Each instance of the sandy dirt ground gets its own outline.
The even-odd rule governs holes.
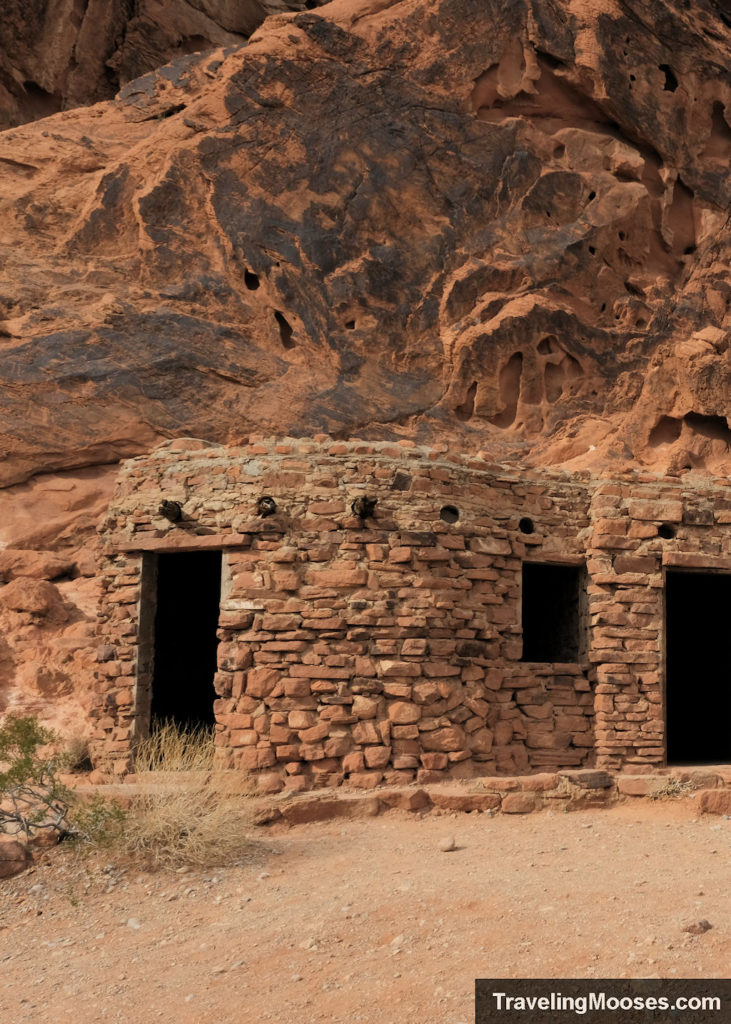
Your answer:
[[[3,1024],[91,1024],[102,1020],[194,1024],[357,1022],[393,1024],[469,1024],[474,1018],[475,977],[727,977],[731,958],[730,819],[697,816],[692,801],[642,802],[604,810],[517,816],[388,813],[380,818],[259,830],[244,860],[228,869],[146,873],[106,857],[82,858],[60,845],[30,872],[0,884],[0,989]],[[702,935],[688,934],[683,927],[704,918],[713,926]],[[439,842],[454,836],[457,849],[442,853]]]

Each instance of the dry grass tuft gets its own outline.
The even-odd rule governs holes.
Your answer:
[[[154,728],[149,737],[139,741],[135,749],[135,769],[136,773],[151,772],[209,771],[213,768],[215,747],[213,729],[199,728],[185,728],[168,719]]]
[[[153,772],[158,777],[143,792],[135,795],[127,812],[121,839],[122,851],[151,868],[172,867],[189,864],[205,867],[223,866],[244,858],[250,847],[251,814],[246,796],[218,793],[211,779],[214,755],[214,730],[182,728],[167,720],[154,730],[149,738],[140,742],[136,749],[135,766],[136,773]],[[169,781],[159,779],[160,772],[170,776]]]
[[[167,786],[153,786],[147,793],[135,796],[127,813],[121,841],[123,852],[150,868],[173,867],[189,864],[204,867],[221,867],[238,861],[246,856],[251,846],[251,816],[247,809],[246,797],[218,794],[206,784],[187,783],[171,789]]]
[[[247,796],[222,792],[217,788],[213,771],[214,730],[181,728],[169,720],[156,728],[136,749],[135,767],[138,780],[123,808],[102,796],[80,803],[72,809],[72,834],[86,849],[104,849],[151,869],[193,865],[201,867],[222,867],[250,857],[254,844],[251,838],[252,814]]]

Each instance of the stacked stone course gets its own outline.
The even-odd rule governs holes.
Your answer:
[[[662,675],[663,565],[731,568],[731,490],[712,480],[702,489],[685,488],[680,481],[629,475],[618,481],[554,472],[525,472],[493,465],[486,459],[400,443],[319,438],[259,440],[235,449],[189,440],[171,442],[123,466],[116,495],[100,530],[105,542],[94,742],[95,759],[122,774],[130,768],[134,739],[149,728],[152,632],[148,577],[151,553],[215,548],[224,551],[215,710],[218,766],[256,772],[263,791],[346,785],[359,787],[594,766],[640,769],[665,762]],[[581,663],[521,663],[521,567],[524,560],[587,565],[588,645]],[[350,510],[354,498],[377,498],[375,515],[363,521]],[[184,518],[172,524],[157,512],[162,499],[180,502]],[[257,500],[265,494],[275,498],[278,510],[266,519],[256,515]],[[670,540],[657,536],[662,522],[677,530]],[[446,505],[459,510],[456,523],[441,518]],[[530,517],[535,531],[522,533],[519,522]]]

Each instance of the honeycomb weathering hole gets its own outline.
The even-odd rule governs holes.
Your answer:
[[[655,447],[661,444],[670,444],[675,442],[680,436],[682,429],[682,421],[678,418],[667,416],[663,416],[658,421],[651,431],[648,439],[648,443],[651,447]]]
[[[281,312],[275,311],[275,318],[279,328],[280,337],[283,347],[288,350],[295,347],[295,343],[292,338],[293,332],[293,328]]]
[[[706,415],[690,412],[681,418],[666,416],[661,417],[649,434],[648,443],[652,448],[662,444],[670,444],[679,439],[684,426],[690,430],[692,434],[714,440],[723,441],[726,445],[731,447],[731,430],[725,417],[721,416]]]
[[[731,445],[731,430],[725,417],[718,415],[705,415],[691,412],[684,415],[684,421],[691,429],[695,433],[710,439],[723,441],[727,445]]]
[[[547,336],[540,341],[537,347],[538,354],[549,355],[557,351],[559,347],[556,338],[552,336]]]
[[[663,86],[663,90],[673,92],[678,88],[678,80],[669,65],[665,64],[659,65],[659,70],[663,72],[665,77],[665,81]]]
[[[455,407],[455,413],[458,418],[463,421],[469,420],[474,415],[474,410],[477,387],[477,382],[473,381],[468,390],[464,401],[459,405]]]
[[[545,366],[544,374],[546,397],[549,402],[554,403],[561,397],[563,390],[564,371],[561,365],[549,363]]]
[[[459,511],[455,506],[449,505],[444,505],[440,511],[440,519],[447,523],[452,524],[458,521],[459,517]]]
[[[523,361],[522,351],[513,354],[500,371],[498,387],[502,409],[494,416],[489,418],[490,422],[502,429],[508,428],[515,420],[520,393],[520,389]]]

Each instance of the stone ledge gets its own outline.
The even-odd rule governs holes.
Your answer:
[[[268,797],[252,794],[251,782],[244,774],[238,787],[233,784],[232,773],[211,773],[211,785],[222,793],[246,796],[253,804],[255,825],[300,824],[344,818],[368,818],[387,811],[404,811],[412,813],[449,813],[524,814],[547,809],[568,811],[589,808],[611,807],[619,803],[643,799],[697,799],[698,813],[731,814],[731,770],[727,765],[716,768],[663,769],[657,773],[636,775],[592,769],[512,777],[487,777],[468,780],[369,789],[355,792],[336,788],[298,794],[287,792]],[[187,780],[151,773],[149,777],[140,776],[124,783],[76,786],[76,792],[84,798],[99,794],[129,805],[133,797],[151,790],[174,792],[184,787]],[[686,788],[674,793],[670,782],[682,784]]]
[[[662,559],[663,565],[673,567],[731,570],[731,557],[711,555],[699,552],[665,551]]]

